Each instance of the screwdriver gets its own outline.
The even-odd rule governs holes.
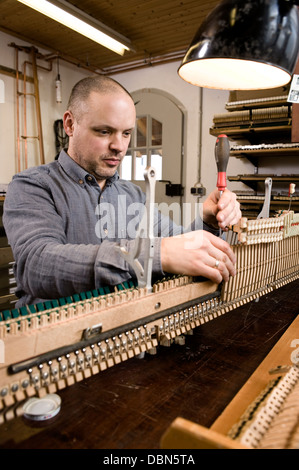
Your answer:
[[[224,134],[220,134],[217,138],[215,146],[215,156],[217,167],[218,172],[217,187],[220,193],[220,199],[222,194],[226,187],[226,170],[230,153],[230,147],[228,137]],[[220,237],[222,233],[221,228],[219,230]]]

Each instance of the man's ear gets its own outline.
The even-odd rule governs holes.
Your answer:
[[[63,119],[63,123],[64,129],[66,133],[69,137],[72,136],[73,132],[74,120],[74,118],[71,112],[70,111],[66,111],[64,114]]]

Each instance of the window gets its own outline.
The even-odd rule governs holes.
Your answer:
[[[149,115],[137,117],[136,125],[133,133],[132,134],[130,145],[127,154],[123,160],[120,172],[123,179],[139,181],[144,181],[144,171],[147,166],[151,166],[155,168],[156,172],[156,180],[162,180],[162,123]]]

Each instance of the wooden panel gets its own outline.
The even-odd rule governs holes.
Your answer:
[[[144,359],[135,358],[115,366],[59,392],[62,400],[61,412],[52,420],[42,423],[28,422],[22,416],[0,426],[0,448],[5,449],[21,448],[26,449],[159,449],[161,437],[173,421],[178,417],[195,422],[203,427],[210,427],[248,379],[280,338],[299,313],[299,298],[294,294],[299,286],[299,281],[295,281],[261,298],[259,302],[252,302],[230,312],[195,329],[193,335],[187,335],[185,345],[172,344],[171,347],[160,347],[156,356],[146,355]]]
[[[69,2],[78,8],[84,8],[85,12],[130,40],[136,51],[127,53],[122,57],[87,39],[20,3],[13,0],[2,0],[1,6],[0,29],[24,39],[38,47],[73,58],[76,63],[88,64],[93,68],[103,69],[120,64],[179,51],[182,51],[179,57],[183,56],[199,26],[207,15],[219,2],[215,0],[210,1],[204,0],[168,0],[164,2],[157,0],[142,2],[135,0],[129,0],[124,3],[122,0],[108,1],[91,0],[82,2],[78,0]]]
[[[265,388],[271,379],[269,372],[283,365],[292,365],[290,358],[291,345],[299,330],[299,317],[297,317],[261,364],[215,422],[209,429],[199,425],[194,422],[179,418],[174,421],[163,436],[161,442],[163,448],[170,449],[250,449],[238,441],[233,440],[227,436],[229,432],[235,424],[239,422],[241,417],[246,410],[256,399]]]
[[[297,317],[281,338],[242,388],[224,411],[213,424],[212,429],[223,434],[227,434],[234,424],[238,422],[238,421],[249,405],[254,401],[267,385],[273,376],[269,375],[270,371],[285,365],[292,366],[291,358],[291,354],[293,351],[292,343],[298,335],[299,329],[299,315]]]

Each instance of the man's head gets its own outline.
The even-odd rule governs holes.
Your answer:
[[[84,78],[74,86],[69,100],[68,109],[64,115],[64,127],[69,139],[68,153],[79,165],[95,176],[99,184],[103,187],[106,179],[114,174],[126,153],[130,141],[131,133],[135,125],[136,114],[133,100],[130,94],[117,82],[109,77],[101,76]]]

